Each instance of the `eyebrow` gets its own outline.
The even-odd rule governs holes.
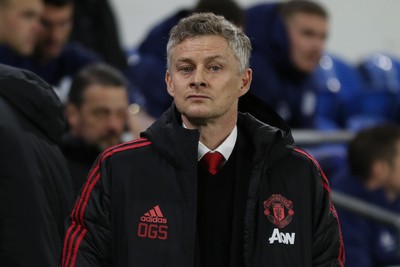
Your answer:
[[[215,55],[211,56],[205,58],[205,61],[210,61],[218,59],[220,59],[224,60],[224,57],[223,56],[218,54],[219,55]],[[193,60],[189,58],[185,57],[183,58],[181,58],[176,61],[180,62],[184,62],[191,63]]]

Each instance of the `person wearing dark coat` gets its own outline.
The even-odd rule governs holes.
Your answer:
[[[136,140],[109,148],[98,157],[89,174],[70,217],[63,250],[62,267],[125,266],[158,266],[171,267],[224,266],[239,267],[249,266],[310,267],[344,267],[344,256],[338,219],[331,200],[328,180],[314,159],[295,145],[290,130],[282,119],[271,110],[269,114],[275,124],[264,123],[249,114],[238,113],[238,99],[249,91],[252,72],[248,65],[251,52],[250,40],[241,30],[223,17],[210,13],[197,13],[183,19],[172,29],[167,47],[167,59],[166,84],[168,92],[174,99],[172,106]]]
[[[73,203],[72,182],[66,161],[57,145],[64,131],[63,109],[60,101],[51,87],[36,75],[28,71],[0,64],[0,215],[0,266],[41,266],[46,267],[57,266],[61,253],[62,243],[65,232],[65,221]]]

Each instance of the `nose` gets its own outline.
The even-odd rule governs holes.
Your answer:
[[[120,133],[122,131],[123,125],[122,127],[123,123],[117,116],[110,116],[108,120],[107,121],[107,127],[108,131],[116,133]]]
[[[204,79],[204,74],[202,70],[200,69],[196,70],[195,70],[193,75],[193,79],[190,84],[190,87],[193,88],[197,89],[201,87],[206,87],[207,84],[205,78]]]
[[[41,23],[38,18],[32,25],[31,29],[33,34],[35,34],[35,35],[42,31],[43,29],[43,28]]]

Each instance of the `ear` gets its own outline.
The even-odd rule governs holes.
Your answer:
[[[75,105],[70,103],[67,103],[65,109],[65,114],[67,122],[69,125],[71,130],[73,131],[78,128],[78,126],[80,118],[79,108]]]
[[[372,163],[371,169],[370,176],[367,182],[367,186],[371,189],[376,189],[383,186],[386,182],[388,176],[389,177],[390,172],[390,168],[389,163],[384,160],[377,160]]]
[[[384,160],[377,160],[372,163],[371,172],[371,174],[375,175],[379,175],[386,174],[389,170],[389,164]]]
[[[167,86],[167,90],[170,96],[174,97],[174,89],[170,73],[169,74],[169,70],[167,70],[166,73],[165,77],[165,81]]]
[[[241,86],[239,89],[239,97],[240,97],[249,91],[252,79],[252,70],[249,68],[247,68],[241,75]]]

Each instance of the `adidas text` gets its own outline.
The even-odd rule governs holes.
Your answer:
[[[272,244],[276,242],[276,241],[281,244],[286,244],[293,245],[295,241],[295,233],[281,233],[278,228],[275,228],[273,231],[272,235],[269,239],[269,243]]]
[[[165,218],[154,217],[150,217],[142,216],[141,219],[142,222],[146,222],[161,223],[165,224],[167,223],[167,219]]]

